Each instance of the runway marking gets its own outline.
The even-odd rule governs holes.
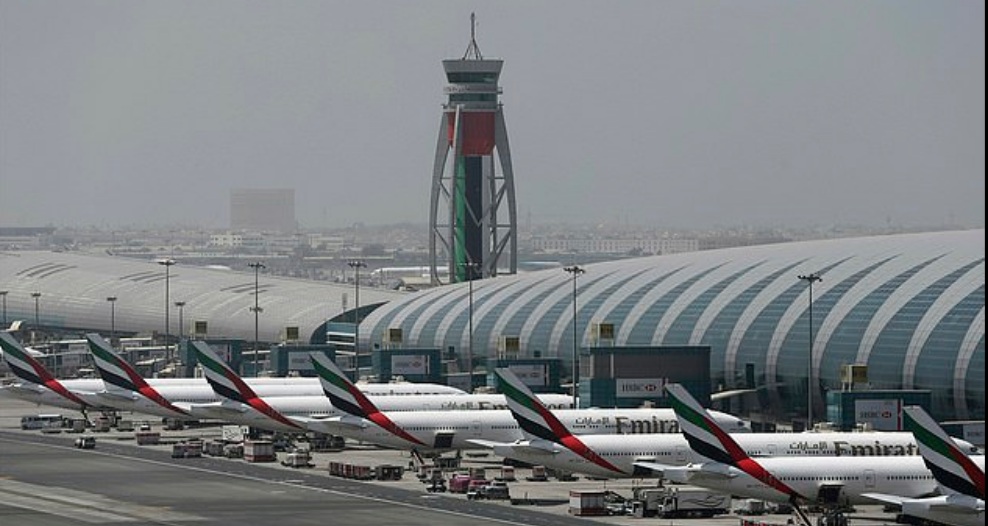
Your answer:
[[[98,494],[65,488],[54,488],[6,479],[0,479],[0,491],[3,495],[3,504],[95,524],[102,524],[112,522],[139,522],[167,523],[205,520],[204,517],[177,512],[166,508],[137,505],[109,498]]]

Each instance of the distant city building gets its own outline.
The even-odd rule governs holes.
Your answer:
[[[55,227],[0,227],[0,249],[34,249],[48,244],[55,231]]]
[[[256,233],[227,233],[217,234],[210,235],[210,246],[232,249],[246,248],[249,249],[261,250],[266,247],[264,237]]]
[[[609,238],[533,238],[530,243],[533,250],[546,253],[575,253],[610,254],[626,254],[633,253],[655,255],[694,252],[699,250],[699,239],[631,239]]]
[[[235,230],[281,232],[292,232],[296,230],[297,226],[295,214],[295,189],[232,189],[231,193],[230,208],[230,229]]]

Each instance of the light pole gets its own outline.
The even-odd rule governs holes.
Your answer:
[[[8,291],[3,289],[0,293],[0,298],[2,298],[2,310],[3,328],[7,328],[7,297]]]
[[[473,294],[473,281],[480,266],[477,262],[465,262],[461,264],[465,267],[467,273],[466,278],[468,282],[469,321],[468,324],[468,344],[467,367],[470,390],[471,393],[473,389]]]
[[[360,305],[359,294],[359,284],[360,268],[366,267],[366,263],[360,260],[349,260],[348,265],[355,270],[355,297],[354,320],[354,346],[355,368],[355,381],[359,380],[360,376],[359,374],[360,366],[359,362],[360,358],[359,345],[359,309]]]
[[[809,353],[808,365],[807,404],[807,430],[811,430],[813,426],[813,402],[812,404],[814,386],[813,383],[813,297],[813,283],[823,281],[819,274],[812,273],[805,275],[799,275],[798,279],[807,282],[809,293],[809,306],[808,310],[809,326],[809,341],[808,345]]]
[[[110,345],[113,347],[115,338],[115,303],[117,300],[117,296],[109,296],[105,299],[110,303],[111,317],[111,332]]]
[[[573,301],[573,365],[573,404],[574,408],[578,408],[578,391],[579,367],[578,344],[577,319],[577,277],[585,272],[583,268],[575,264],[571,266],[564,267],[564,271],[572,274],[573,280],[573,293],[572,297]]]
[[[165,299],[164,303],[165,317],[165,350],[166,360],[169,365],[171,363],[170,346],[170,325],[169,320],[170,302],[169,298],[170,274],[170,267],[176,264],[175,260],[169,258],[160,260],[157,263],[165,267]]]
[[[35,323],[34,330],[32,334],[32,343],[35,343],[37,339],[37,333],[40,327],[39,302],[39,300],[42,294],[39,292],[34,292],[30,294],[34,298],[35,308]]]
[[[177,301],[173,303],[178,309],[178,333],[178,337],[180,342],[184,336],[183,317],[183,312],[186,301]]]
[[[253,359],[254,377],[258,376],[258,369],[259,339],[258,333],[259,321],[259,313],[262,311],[258,304],[259,298],[259,273],[260,269],[267,268],[261,261],[247,263],[250,268],[254,269],[255,277],[254,298],[255,300],[254,305],[251,309],[254,313],[255,322],[254,341],[254,354]]]

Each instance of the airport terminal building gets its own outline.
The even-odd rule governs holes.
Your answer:
[[[651,347],[699,345],[710,347],[711,383],[716,391],[746,388],[745,371],[752,371],[762,401],[781,419],[806,414],[808,369],[812,366],[814,414],[824,415],[825,390],[839,390],[842,365],[866,364],[870,389],[930,389],[932,411],[940,419],[985,419],[984,229],[800,242],[649,257],[586,265],[581,275],[553,269],[473,282],[448,286],[396,299],[371,312],[361,325],[361,345],[388,348],[387,333],[399,328],[403,347],[451,349],[460,354],[471,344],[470,311],[474,353],[492,355],[507,338],[517,337],[519,355],[558,358],[570,364],[575,339],[582,352],[594,346]],[[602,342],[593,329],[604,324],[613,326],[613,338]],[[813,274],[821,280],[798,279]]]
[[[984,229],[974,230],[811,241],[647,257],[584,265],[580,274],[556,268],[449,285],[414,293],[367,288],[360,290],[359,348],[376,352],[398,349],[434,349],[461,358],[470,347],[475,358],[493,357],[512,340],[517,358],[553,358],[570,367],[575,344],[582,354],[597,347],[636,348],[709,347],[711,385],[717,392],[756,387],[760,401],[782,420],[806,413],[808,373],[812,369],[814,414],[823,416],[825,392],[841,389],[841,367],[853,364],[867,366],[867,388],[930,390],[932,414],[940,420],[985,419]],[[115,309],[114,330],[124,333],[164,331],[166,269],[155,262],[51,252],[0,252],[0,283],[6,320],[108,334],[111,329],[111,308]],[[179,265],[171,266],[168,287],[171,302],[184,301],[185,334],[192,320],[208,321],[210,335],[253,340],[255,274]],[[345,322],[354,316],[341,306],[343,297],[355,294],[352,285],[262,276],[256,284],[263,313],[258,318],[260,340],[277,342],[286,327],[297,327],[302,341],[325,342],[328,321]],[[609,326],[605,339],[597,328]],[[177,326],[176,312],[172,312],[170,324]]]

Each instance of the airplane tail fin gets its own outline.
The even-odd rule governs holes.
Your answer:
[[[350,381],[342,370],[327,356],[323,353],[310,353],[310,357],[321,384],[324,393],[329,399],[334,407],[344,412],[357,417],[369,419],[371,414],[380,412],[373,402]]]
[[[327,356],[323,353],[312,352],[310,357],[317,374],[324,392],[334,407],[353,416],[369,420],[390,433],[416,446],[425,446],[425,444],[393,421],[372,402],[354,383],[350,381],[339,367]]]
[[[146,383],[143,377],[111,347],[109,343],[96,333],[86,334],[90,351],[93,356],[96,369],[105,384],[127,391],[139,391]]]
[[[494,373],[501,379],[501,388],[504,393],[509,409],[523,431],[538,438],[560,444],[589,461],[620,476],[626,473],[601,456],[578,437],[572,434],[569,428],[558,419],[536,396],[520,378],[507,368],[497,368]]]
[[[914,435],[925,463],[939,483],[946,488],[955,492],[984,500],[986,491],[984,470],[977,466],[965,452],[961,450],[943,429],[919,406],[906,406],[904,410],[904,424]]]
[[[789,495],[790,499],[806,499],[765,469],[756,460],[752,459],[727,431],[716,421],[681,384],[667,384],[666,389],[681,429],[690,446],[695,452],[716,462],[732,466],[739,469],[763,483],[782,493]]]
[[[207,381],[218,396],[247,405],[271,419],[283,425],[293,428],[301,428],[298,424],[272,407],[249,386],[217,353],[204,342],[200,341],[192,341],[190,343],[205,374]]]
[[[41,385],[45,384],[46,379],[53,377],[44,366],[28,352],[27,348],[23,347],[9,332],[2,332],[0,335],[0,347],[4,352],[4,357],[12,371],[17,377],[27,382]]]
[[[13,373],[19,378],[29,383],[47,387],[67,399],[85,408],[87,404],[81,399],[62,385],[45,367],[42,363],[35,358],[9,332],[0,332],[0,345],[4,352],[4,357]]]
[[[500,386],[505,396],[508,408],[524,432],[534,437],[562,444],[565,438],[572,435],[571,431],[541,402],[524,382],[508,368],[499,368],[494,371],[501,381]]]
[[[138,393],[163,408],[186,416],[188,412],[174,405],[149,384],[138,372],[134,367],[125,360],[112,348],[108,342],[96,333],[87,333],[86,337],[97,371],[105,384],[124,390]]]
[[[668,384],[666,388],[670,396],[670,401],[675,413],[681,429],[691,448],[699,454],[712,460],[725,464],[737,466],[741,462],[749,458],[747,454],[727,432],[720,426],[688,391],[681,384]]]
[[[190,345],[194,351],[208,383],[216,394],[223,398],[246,404],[250,398],[257,398],[256,394],[218,354],[203,341],[190,341]]]

